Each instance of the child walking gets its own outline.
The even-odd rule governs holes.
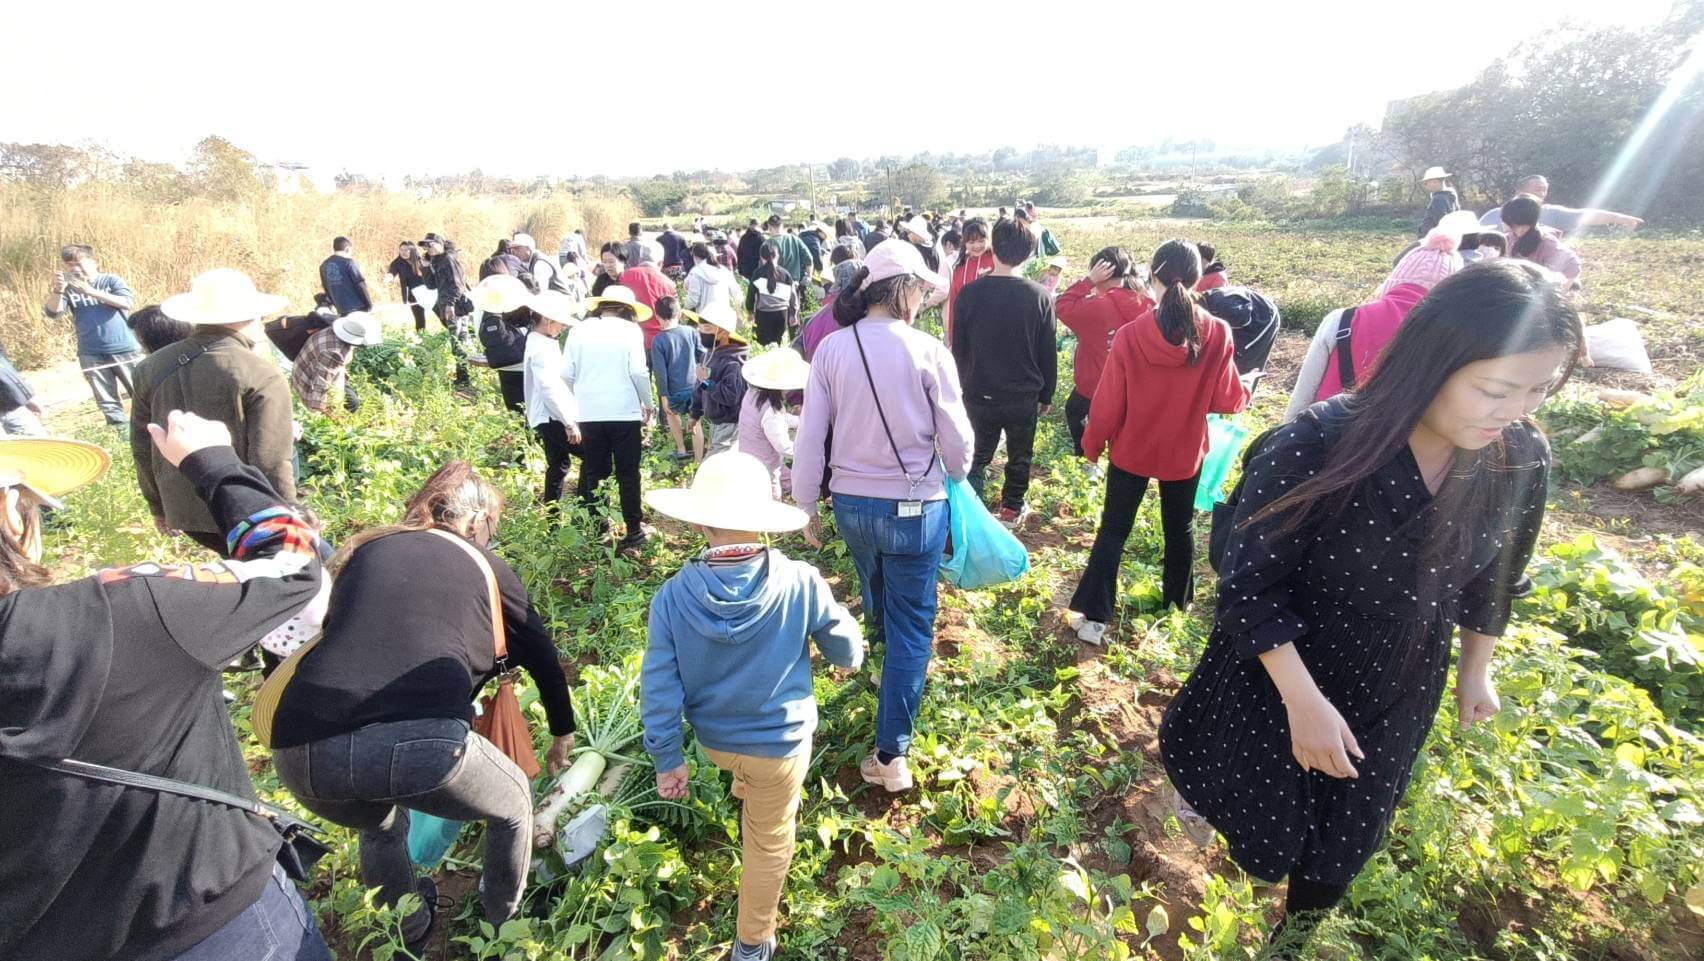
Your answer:
[[[744,364],[743,375],[748,388],[740,406],[738,441],[738,449],[755,457],[765,466],[771,479],[771,490],[778,500],[791,488],[791,475],[788,465],[794,450],[792,435],[798,424],[798,416],[787,402],[788,395],[802,392],[809,381],[810,367],[795,349],[783,347],[760,354]]]
[[[641,691],[646,750],[654,757],[658,794],[667,799],[686,797],[689,775],[684,752],[683,713],[712,762],[733,775],[733,794],[743,801],[741,828],[742,864],[734,961],[768,961],[777,949],[775,934],[780,893],[793,856],[797,820],[817,716],[812,687],[809,643],[814,640],[827,661],[852,671],[861,666],[865,648],[857,625],[814,567],[791,559],[762,543],[762,534],[800,530],[808,520],[803,510],[775,501],[762,464],[748,454],[733,451],[709,456],[699,468],[690,489],[653,490],[646,497],[651,508],[694,526],[709,546],[663,585],[651,602]]]
[[[651,365],[663,406],[667,427],[675,449],[675,460],[701,459],[703,455],[703,441],[701,429],[695,421],[691,426],[693,453],[687,451],[682,418],[689,416],[695,387],[695,372],[706,356],[698,332],[679,324],[677,298],[665,297],[657,301],[654,312],[662,327],[650,346]]]
[[[708,455],[731,449],[738,438],[740,409],[747,387],[742,371],[750,352],[747,340],[738,333],[738,317],[730,306],[718,303],[706,306],[698,316],[700,333],[712,336],[714,344],[708,359],[699,371],[699,384],[692,403],[695,432],[698,419],[708,420]]]

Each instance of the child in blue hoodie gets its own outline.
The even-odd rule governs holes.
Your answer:
[[[834,597],[819,571],[764,545],[761,534],[800,530],[808,519],[801,509],[774,500],[766,469],[753,456],[732,450],[706,458],[688,489],[652,490],[646,498],[652,509],[695,526],[709,542],[706,550],[665,583],[652,600],[642,678],[644,744],[655,760],[658,793],[666,799],[686,796],[689,773],[683,753],[683,712],[712,762],[734,775],[733,794],[743,801],[741,879],[734,961],[767,961],[776,951],[775,929],[780,892],[793,856],[796,823],[817,717],[812,689],[810,643],[813,639],[827,661],[849,670],[860,667],[865,651],[857,623]]]

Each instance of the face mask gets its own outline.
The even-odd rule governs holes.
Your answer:
[[[714,351],[716,347],[716,342],[715,335],[710,333],[700,333],[701,344],[706,352]]]

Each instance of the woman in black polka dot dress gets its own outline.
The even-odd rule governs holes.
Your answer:
[[[1545,439],[1525,417],[1568,378],[1581,342],[1579,316],[1564,294],[1527,266],[1492,261],[1443,281],[1414,309],[1359,392],[1319,403],[1269,437],[1250,462],[1223,563],[1215,626],[1200,663],[1168,710],[1161,731],[1162,759],[1183,802],[1226,837],[1232,857],[1254,877],[1290,880],[1285,916],[1332,907],[1379,845],[1444,694],[1452,633],[1461,628],[1462,647],[1456,692],[1462,724],[1490,717],[1499,707],[1488,673],[1494,638],[1502,633],[1542,522],[1549,454]]]

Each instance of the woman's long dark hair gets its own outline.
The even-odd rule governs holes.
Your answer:
[[[708,244],[701,242],[695,242],[689,247],[690,254],[694,259],[713,265],[715,264],[715,258]]]
[[[1150,274],[1164,287],[1156,315],[1158,325],[1168,343],[1187,346],[1187,362],[1190,367],[1198,363],[1200,351],[1200,334],[1196,321],[1196,298],[1194,287],[1201,280],[1202,265],[1201,256],[1195,244],[1177,238],[1163,243],[1155,252],[1150,264]]]
[[[771,293],[781,285],[791,283],[790,275],[779,266],[779,247],[774,241],[766,240],[759,249],[759,264],[753,275],[753,280],[763,278],[769,280]]]
[[[1514,242],[1508,253],[1514,257],[1528,258],[1537,251],[1543,240],[1539,225],[1542,206],[1536,198],[1522,193],[1511,199],[1502,206],[1500,213],[1503,222],[1507,227],[1524,226],[1530,228]]]
[[[783,410],[785,403],[785,392],[777,389],[761,388],[757,390],[757,400],[759,405],[767,404],[772,409],[778,411]]]
[[[1250,523],[1285,514],[1279,535],[1292,535],[1336,511],[1355,488],[1401,454],[1430,404],[1454,374],[1470,363],[1533,351],[1561,348],[1566,359],[1562,374],[1551,387],[1552,395],[1566,383],[1575,368],[1583,338],[1579,312],[1560,286],[1547,282],[1538,267],[1515,260],[1497,260],[1475,264],[1440,282],[1407,316],[1363,383],[1347,397],[1347,423],[1331,447],[1319,472],[1252,515]],[[1479,451],[1458,450],[1452,468],[1432,506],[1427,548],[1433,558],[1463,556],[1473,538],[1512,502],[1515,469],[1531,465],[1510,464],[1506,443],[1501,439]]]
[[[906,293],[921,283],[910,276],[891,277],[872,284],[868,283],[869,269],[860,265],[844,289],[838,292],[833,300],[832,315],[839,326],[848,327],[865,318],[872,306],[883,306],[891,316],[900,317],[904,314]]]
[[[1089,260],[1090,266],[1102,262],[1109,264],[1113,270],[1113,278],[1119,281],[1119,286],[1132,290],[1140,290],[1145,282],[1139,266],[1127,250],[1120,246],[1108,246],[1095,253]]]

